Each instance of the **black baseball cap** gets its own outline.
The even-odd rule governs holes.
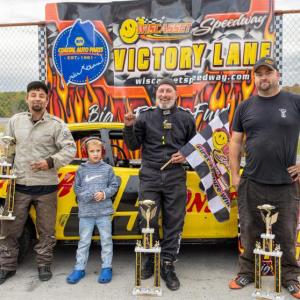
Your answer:
[[[259,67],[264,66],[269,67],[270,69],[278,71],[278,68],[276,62],[273,58],[269,57],[264,57],[260,59],[255,63],[254,68],[254,72],[256,72],[256,71]]]
[[[176,86],[174,82],[171,78],[167,77],[162,79],[161,79],[156,86],[156,91],[158,90],[159,86],[164,85],[162,84],[166,84],[169,85],[173,87],[175,91],[177,90]]]
[[[40,89],[44,90],[45,93],[48,94],[48,88],[46,84],[44,82],[40,81],[34,81],[30,82],[27,86],[27,93],[31,91],[31,90],[35,90]]]

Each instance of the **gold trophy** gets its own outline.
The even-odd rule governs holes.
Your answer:
[[[150,228],[150,220],[154,217],[156,213],[157,207],[154,207],[151,211],[151,206],[155,204],[155,202],[151,200],[138,201],[142,215],[146,220],[147,224],[146,228],[142,228],[142,234],[143,236],[142,241],[138,240],[135,249],[136,257],[135,280],[135,286],[132,292],[133,295],[147,295],[160,296],[162,295],[162,291],[160,283],[160,255],[161,249],[158,240],[153,247],[153,240],[154,228]],[[154,255],[154,280],[153,287],[142,287],[141,280],[142,253]],[[146,211],[145,209],[141,206],[146,206]]]
[[[0,180],[7,180],[8,182],[7,189],[7,193],[4,207],[0,207],[0,220],[15,220],[15,216],[13,216],[15,191],[16,177],[13,172],[12,165],[8,160],[9,153],[10,149],[14,143],[14,138],[9,136],[3,136],[0,140]],[[2,233],[0,239],[3,238]]]
[[[276,223],[278,216],[278,212],[272,215],[272,210],[276,207],[266,204],[257,207],[260,211],[262,218],[265,223],[266,227],[266,232],[261,234],[262,242],[256,242],[256,246],[253,252],[255,255],[255,290],[251,296],[255,299],[270,299],[283,300],[284,296],[281,293],[281,263],[282,251],[280,251],[280,246],[278,243],[274,248],[274,242],[275,236],[272,232],[272,224]],[[274,292],[262,290],[262,277],[261,273],[262,259],[265,256],[271,257],[273,259],[274,279]]]

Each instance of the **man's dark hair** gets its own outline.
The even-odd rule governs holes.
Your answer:
[[[48,88],[46,84],[44,82],[40,81],[34,81],[30,82],[27,86],[27,93],[33,90],[41,89],[44,90],[45,93],[48,94]]]

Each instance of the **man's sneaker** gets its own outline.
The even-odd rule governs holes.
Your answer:
[[[9,278],[16,274],[16,273],[15,269],[14,271],[10,271],[2,269],[0,269],[0,284],[2,284]]]
[[[254,279],[248,276],[244,275],[238,275],[236,278],[230,281],[229,286],[230,289],[240,289],[253,282],[254,282]]]
[[[48,265],[44,266],[38,266],[38,275],[40,280],[43,281],[47,281],[52,278],[52,273],[50,269],[50,266]]]
[[[295,282],[293,282],[289,283],[286,287],[286,288],[291,295],[295,298],[300,299],[300,284]]]
[[[73,270],[72,273],[70,273],[67,278],[68,279],[66,279],[69,284],[75,284],[79,282],[85,275],[85,270]]]
[[[147,257],[147,259],[141,271],[141,279],[145,280],[153,276],[154,272],[154,262],[153,257]]]
[[[166,285],[170,290],[174,291],[179,289],[180,285],[179,279],[177,277],[175,272],[175,268],[173,262],[169,261],[163,261],[161,271],[161,278],[165,281]]]

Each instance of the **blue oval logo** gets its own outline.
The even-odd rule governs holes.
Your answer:
[[[94,25],[90,20],[82,22],[79,18],[72,26],[65,29],[60,33],[54,43],[52,56],[55,67],[57,71],[65,80],[67,84],[73,83],[71,84],[81,85],[85,84],[87,80],[91,83],[99,78],[106,71],[109,61],[109,47],[103,35],[97,31]]]

